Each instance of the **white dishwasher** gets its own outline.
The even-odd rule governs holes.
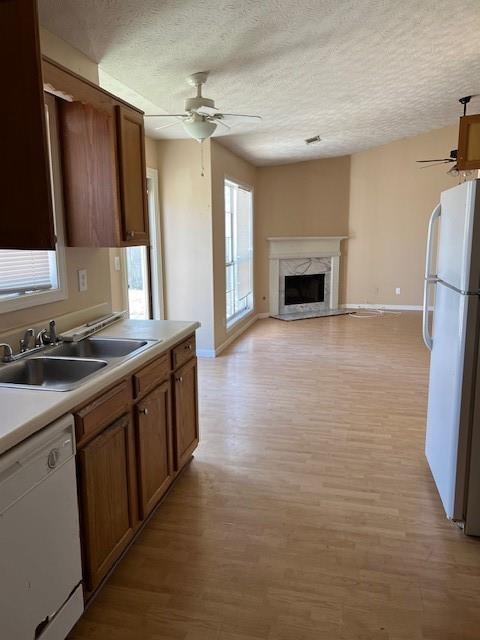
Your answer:
[[[74,421],[72,415],[66,415],[0,457],[0,639],[5,640],[63,640],[83,612],[84,605],[81,581],[82,577],[75,461]]]

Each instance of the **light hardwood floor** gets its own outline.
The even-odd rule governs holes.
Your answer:
[[[420,316],[416,312],[369,320],[344,316],[287,323],[262,319],[217,360],[200,360],[201,442],[196,457],[71,636],[76,640],[480,640],[480,541],[468,538],[445,519],[423,453],[427,384],[428,356],[420,337]]]

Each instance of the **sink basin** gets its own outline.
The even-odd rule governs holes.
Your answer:
[[[125,339],[103,338],[87,338],[77,342],[64,343],[50,350],[48,354],[57,357],[94,358],[115,358],[124,357],[133,353],[147,345],[149,341],[143,340]]]
[[[27,387],[38,389],[64,391],[73,389],[88,376],[106,366],[107,362],[100,360],[88,360],[46,357],[36,357],[27,359],[0,367],[0,386],[23,388]]]

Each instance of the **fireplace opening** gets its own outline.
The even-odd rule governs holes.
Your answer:
[[[301,275],[285,276],[285,305],[291,305],[320,302],[324,302],[325,286],[325,274],[310,274],[308,275]]]

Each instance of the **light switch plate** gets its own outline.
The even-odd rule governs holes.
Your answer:
[[[401,293],[401,289],[400,287],[396,287],[395,292],[396,295],[400,295]]]
[[[119,256],[115,256],[114,259],[114,267],[115,271],[120,271],[121,267],[120,258]]]
[[[80,292],[84,292],[88,290],[88,286],[87,271],[86,269],[81,269],[77,271],[78,279],[78,289]]]

